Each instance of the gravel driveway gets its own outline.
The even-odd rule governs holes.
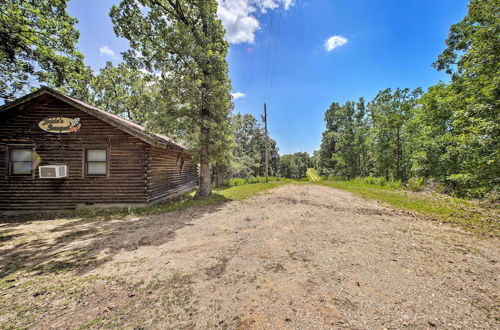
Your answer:
[[[52,234],[37,241],[45,241],[46,251],[29,242],[16,251],[3,244],[0,254],[3,271],[22,272],[4,266],[17,257],[25,265],[35,266],[41,262],[49,263],[49,256],[67,251],[87,251],[76,266],[63,272],[39,272],[36,276],[47,290],[45,296],[29,290],[2,289],[1,305],[32,299],[36,311],[32,326],[40,328],[95,327],[157,328],[304,329],[350,328],[355,329],[434,328],[491,329],[499,327],[498,243],[497,239],[481,239],[455,228],[419,218],[360,198],[346,192],[316,185],[286,185],[242,202],[229,202],[218,206],[202,207],[123,221],[84,222],[59,224],[44,222],[19,225],[14,229],[19,232],[46,232]],[[15,322],[10,312],[0,316],[0,322]],[[17,278],[18,287],[24,282]],[[87,234],[70,236],[76,232]]]

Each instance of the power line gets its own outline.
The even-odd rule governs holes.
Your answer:
[[[274,47],[273,58],[271,64],[269,84],[267,91],[268,94],[264,97],[269,101],[272,94],[272,90],[274,77],[274,73],[276,64],[276,59],[277,59],[280,31],[281,21],[283,10],[284,10],[282,6],[280,6],[278,21],[278,26],[277,24],[275,43]]]
[[[270,22],[269,26],[269,30],[267,44],[266,62],[265,73],[264,96],[264,102],[266,97],[268,85],[269,75],[270,58],[271,48],[272,33],[273,23],[273,12],[271,9],[270,14],[269,22]]]

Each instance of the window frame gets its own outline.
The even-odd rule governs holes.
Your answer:
[[[36,169],[35,167],[36,163],[36,159],[35,155],[37,150],[33,144],[14,144],[6,146],[6,176],[10,178],[28,178],[35,179]],[[12,161],[12,150],[20,150],[22,149],[31,149],[31,174],[14,174],[13,171],[12,165],[15,161]]]
[[[83,151],[84,155],[83,160],[83,175],[84,177],[93,178],[98,178],[109,177],[109,149],[110,148],[101,146],[101,147],[98,146],[94,147],[86,147]],[[89,174],[88,171],[88,164],[90,163],[105,163],[106,167],[106,173],[104,174]],[[105,151],[106,153],[106,160],[104,161],[88,161],[88,151]]]

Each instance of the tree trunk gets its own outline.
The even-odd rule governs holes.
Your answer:
[[[397,142],[396,140],[397,151],[396,158],[397,156],[396,163],[396,171],[397,179],[402,180],[401,166],[402,152],[400,135],[400,131],[398,127],[397,130]]]
[[[201,131],[200,162],[200,177],[199,188],[196,194],[196,197],[205,197],[211,195],[211,186],[210,163],[210,156],[208,140],[208,129],[203,127],[202,127]]]

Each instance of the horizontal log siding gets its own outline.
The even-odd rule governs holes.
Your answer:
[[[26,104],[23,110],[0,114],[0,211],[8,210],[71,209],[80,203],[147,203],[145,160],[146,143],[84,112],[53,98],[45,101],[51,103],[38,107],[32,103]],[[69,177],[64,179],[40,179],[37,166],[34,178],[21,178],[9,177],[6,166],[6,149],[8,145],[17,145],[19,144],[33,144],[41,161],[39,165],[60,164],[67,164],[69,168]],[[84,148],[108,147],[109,177],[84,177]],[[73,118],[80,117],[82,126],[79,133],[57,134],[45,132],[38,127],[38,123],[44,118],[57,116]],[[39,99],[36,103],[43,103]]]
[[[154,201],[168,196],[184,190],[194,188],[197,181],[196,168],[188,154],[182,153],[184,160],[184,166],[181,173],[179,173],[179,168],[177,164],[177,158],[180,152],[176,150],[166,150],[150,146],[146,146],[147,162],[148,192],[149,201]]]

